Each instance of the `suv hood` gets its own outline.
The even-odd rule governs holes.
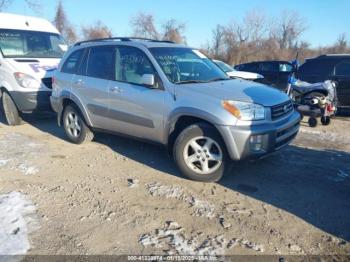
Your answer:
[[[265,106],[273,106],[288,101],[289,97],[283,92],[271,87],[261,84],[249,81],[242,80],[237,79],[229,80],[214,82],[206,83],[184,84],[175,86],[181,95],[182,92],[183,94],[195,97],[197,94],[206,95],[211,97],[215,97],[221,100],[232,100],[245,102],[249,102],[259,104]]]
[[[54,58],[44,58],[40,59],[32,58],[34,59],[22,58],[6,58],[9,63],[13,69],[14,72],[19,72],[24,73],[33,77],[39,80],[43,78],[52,77],[53,75],[54,70],[57,69],[60,59]]]

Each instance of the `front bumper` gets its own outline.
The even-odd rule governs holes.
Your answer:
[[[16,105],[19,111],[23,112],[44,111],[51,110],[50,101],[50,99],[51,91],[45,91],[27,92],[11,91],[10,94]]]
[[[257,159],[274,152],[289,144],[296,136],[299,130],[301,117],[298,112],[294,111],[291,115],[283,119],[269,123],[251,126],[217,126],[217,127],[223,138],[227,148],[229,155],[232,160]],[[250,141],[252,136],[260,136],[261,140],[261,150],[254,150]]]

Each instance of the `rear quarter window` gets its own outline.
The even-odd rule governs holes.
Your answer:
[[[76,73],[79,67],[80,61],[81,61],[84,50],[82,49],[81,49],[74,52],[67,58],[62,67],[61,71],[65,73],[74,74]]]

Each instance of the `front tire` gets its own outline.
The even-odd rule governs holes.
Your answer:
[[[16,105],[11,97],[7,92],[3,92],[1,102],[5,118],[8,125],[13,126],[20,125],[22,121],[21,116],[20,118],[19,112],[16,106]]]
[[[318,123],[317,119],[313,117],[310,117],[308,121],[309,126],[312,127],[316,127]]]
[[[196,123],[184,129],[177,138],[174,145],[174,158],[181,172],[187,177],[193,180],[204,182],[215,182],[221,179],[224,173],[227,160],[227,156],[226,149],[221,137],[215,128],[205,123]]]
[[[63,113],[63,124],[65,132],[70,141],[76,144],[81,144],[83,143],[92,141],[94,134],[86,124],[84,118],[77,107],[71,104],[66,106]]]

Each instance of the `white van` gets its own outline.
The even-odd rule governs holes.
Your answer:
[[[57,29],[48,21],[40,18],[16,15],[12,14],[0,13],[0,92],[1,102],[7,123],[10,125],[17,125],[21,123],[21,113],[50,110],[50,102],[49,98],[51,94],[53,72],[57,67],[64,53],[68,48]]]

